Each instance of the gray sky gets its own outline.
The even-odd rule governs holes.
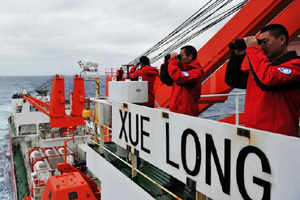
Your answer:
[[[163,38],[189,17],[207,2],[202,0],[187,0],[183,1],[173,0],[153,0],[149,1],[133,0],[71,0],[53,0],[49,1],[33,0],[10,0],[1,2],[0,35],[0,62],[1,76],[22,75],[50,75],[59,74],[72,75],[81,71],[77,63],[80,60],[89,60],[99,63],[99,73],[104,74],[104,68],[116,68],[129,62]],[[212,29],[207,34],[188,43],[199,49],[212,35],[217,29]],[[157,68],[160,63],[154,63]]]

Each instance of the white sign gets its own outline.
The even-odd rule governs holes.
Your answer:
[[[112,117],[113,137],[113,141],[124,148],[130,145],[132,153],[136,149],[141,157],[154,165],[185,183],[187,182],[187,178],[194,180],[198,191],[214,199],[300,199],[300,191],[298,187],[300,184],[300,161],[299,157],[300,147],[300,139],[281,135],[218,122],[164,111],[131,104],[126,104],[127,106],[120,102],[113,102]],[[250,132],[250,138],[238,135],[238,127]],[[163,118],[163,112],[169,115]]]

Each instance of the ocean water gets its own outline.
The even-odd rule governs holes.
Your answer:
[[[42,84],[46,82],[51,80],[51,76],[25,76],[23,77],[0,77],[0,200],[9,200],[13,199],[13,194],[11,172],[11,166],[9,144],[9,137],[8,133],[9,129],[8,121],[8,117],[12,115],[11,98],[14,93],[21,93],[24,88],[28,91],[32,91],[37,88]],[[67,100],[69,96],[68,94],[73,90],[73,76],[65,76],[65,95]],[[95,82],[91,81],[85,82],[86,96],[90,97],[95,96]],[[100,75],[100,96],[105,96],[105,77]],[[52,87],[48,87],[49,90]]]
[[[0,200],[9,200],[13,199],[12,188],[11,170],[8,132],[9,128],[8,121],[8,117],[12,115],[11,98],[14,93],[21,93],[24,88],[28,91],[32,91],[37,88],[44,83],[51,80],[51,76],[27,76],[25,77],[0,77]],[[229,97],[225,103],[221,104],[216,104],[203,113],[201,117],[208,116],[204,118],[216,120],[226,116],[234,112],[235,106],[234,101],[234,97]],[[68,94],[72,92],[73,86],[72,76],[65,76],[65,95],[67,100],[69,96]],[[89,97],[95,96],[95,82],[91,81],[85,82],[86,96]],[[105,96],[105,76],[100,76],[100,96]],[[244,107],[244,96],[240,96],[239,110],[241,111]],[[244,92],[243,90],[234,90],[233,93],[237,93]],[[215,116],[214,113],[223,113],[224,115],[219,116]],[[50,87],[47,88],[50,90]]]

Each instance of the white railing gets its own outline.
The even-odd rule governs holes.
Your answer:
[[[44,140],[51,139],[66,138],[74,136],[82,136],[91,135],[91,133],[85,130],[86,129],[82,130],[69,131],[62,134],[62,133],[58,131],[56,132],[51,132],[51,129],[42,129],[44,130],[39,130],[39,137]]]
[[[239,125],[239,115],[240,113],[239,108],[240,110],[239,105],[240,101],[239,100],[240,96],[244,96],[246,94],[244,93],[232,93],[228,94],[215,94],[205,95],[201,95],[202,98],[209,97],[225,97],[234,96],[235,98],[235,112],[230,114],[235,114],[236,121],[236,125]],[[219,112],[218,114],[210,115],[206,115],[200,116],[204,118],[207,117],[216,116],[220,116],[224,114],[226,113],[224,113],[220,114]],[[227,112],[226,114],[228,114]]]

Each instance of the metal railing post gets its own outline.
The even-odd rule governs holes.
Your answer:
[[[100,124],[100,154],[104,154],[104,147],[103,149],[104,145],[104,131],[105,133],[104,128],[102,125],[103,124]]]
[[[135,164],[135,158],[133,157],[135,157],[133,153],[130,153],[131,158],[131,162],[132,174],[132,179],[136,177],[137,175],[137,171],[136,170],[137,166]],[[136,162],[137,164],[137,161]]]
[[[235,95],[235,99],[236,107],[235,105],[236,110],[235,114],[236,112],[236,118],[235,122],[236,120],[236,125],[239,125],[239,94],[237,94]]]

